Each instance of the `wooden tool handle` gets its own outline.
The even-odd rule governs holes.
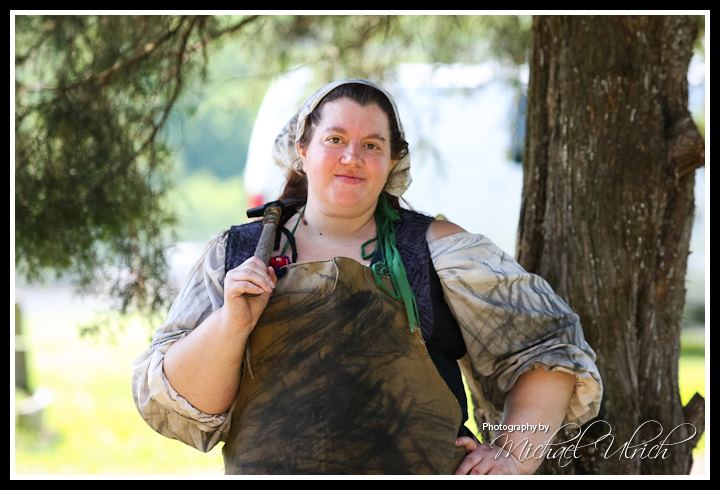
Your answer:
[[[265,265],[269,264],[270,258],[273,248],[277,227],[280,222],[282,212],[282,208],[280,204],[271,204],[265,208],[262,221],[263,225],[261,235],[256,248],[254,255],[260,258]]]

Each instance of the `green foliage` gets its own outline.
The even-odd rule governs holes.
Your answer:
[[[197,241],[206,242],[213,236],[232,225],[240,224],[249,221],[245,213],[247,206],[247,199],[241,177],[225,178],[219,178],[208,172],[198,172],[182,180],[180,185],[172,196],[174,207],[177,211],[181,225],[178,231],[178,236],[181,241]]]
[[[243,111],[231,113],[219,108],[212,108],[197,114],[180,127],[178,137],[183,139],[179,155],[182,161],[183,172],[187,174],[202,170],[211,172],[218,177],[230,177],[240,174],[244,169],[250,136],[252,129],[253,118]]]
[[[704,357],[705,353],[705,332],[703,327],[704,323],[704,319],[701,323],[697,323],[701,327],[689,327],[683,328],[681,335],[681,356],[686,358],[691,357]]]
[[[321,80],[346,75],[379,78],[396,63],[408,61],[473,63],[497,53],[510,60],[523,60],[529,25],[526,18],[460,16],[40,16],[15,15],[15,215],[16,267],[18,274],[30,282],[46,276],[48,270],[71,277],[80,288],[111,292],[121,310],[136,309],[150,313],[168,303],[165,252],[172,241],[178,214],[168,193],[178,172],[173,163],[182,160],[187,174],[203,167],[226,179],[242,170],[253,116],[271,79],[291,67],[309,64]]]
[[[704,57],[705,51],[705,16],[695,16],[698,28],[698,35],[695,41],[694,46],[694,50]],[[709,18],[709,12],[708,15]]]
[[[527,56],[530,27],[529,17],[505,16],[435,16],[326,16],[310,18],[297,16],[272,19],[274,29],[265,31],[280,40],[284,38],[299,39],[297,43],[270,42],[265,44],[280,47],[277,58],[306,63],[314,67],[320,79],[326,80],[343,76],[360,76],[382,79],[390,68],[402,62],[449,63],[475,63],[492,58],[504,59],[518,64],[524,62]]]
[[[704,139],[705,137],[705,124],[704,126],[705,118],[705,112],[703,107],[703,110],[698,113],[696,117],[694,117],[694,121],[702,138]]]
[[[217,20],[211,17],[49,16],[16,16],[15,214],[16,264],[18,273],[30,281],[38,279],[44,270],[71,274],[79,287],[96,291],[103,285],[118,299],[118,306],[124,311],[132,307],[153,312],[167,302],[165,249],[172,238],[171,228],[175,221],[174,213],[167,206],[171,160],[168,148],[158,136],[188,77],[197,77],[200,58],[208,41],[222,33]]]

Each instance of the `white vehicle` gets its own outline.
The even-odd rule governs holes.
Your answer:
[[[524,130],[524,112],[518,109],[525,98],[519,84],[498,76],[496,66],[489,63],[481,66],[446,66],[435,68],[429,65],[413,64],[400,65],[391,81],[382,81],[383,85],[395,98],[410,147],[413,181],[403,197],[414,210],[433,215],[441,214],[469,231],[485,234],[506,251],[513,251],[521,200],[522,166],[511,158],[521,150],[513,147],[513,131]],[[275,199],[282,193],[285,179],[283,171],[272,162],[271,151],[276,136],[306,98],[316,87],[310,87],[311,72],[300,69],[279,78],[271,84],[262,103],[251,135],[244,177],[250,208]],[[515,138],[517,145],[523,145],[521,138]]]

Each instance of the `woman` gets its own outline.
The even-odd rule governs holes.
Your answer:
[[[534,472],[541,460],[521,458],[522,441],[535,447],[548,441],[563,421],[582,423],[597,415],[602,389],[593,351],[585,341],[577,317],[540,277],[528,273],[485,237],[468,232],[454,224],[401,208],[397,200],[410,184],[410,160],[397,108],[387,91],[367,80],[353,79],[332,82],[314,93],[277,138],[273,157],[290,172],[281,200],[299,199],[301,204],[283,215],[276,257],[292,249],[293,263],[276,270],[252,256],[261,230],[258,222],[232,227],[210,242],[149,348],[135,363],[133,383],[135,400],[142,417],[156,430],[206,452],[223,439],[226,473],[386,473],[522,474]],[[466,354],[473,383],[479,384],[485,397],[502,412],[505,424],[548,424],[546,432],[506,432],[506,447],[479,443],[463,425],[468,413],[457,361]]]

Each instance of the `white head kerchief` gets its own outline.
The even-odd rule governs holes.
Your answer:
[[[324,86],[309,97],[300,109],[290,120],[276,138],[272,154],[273,159],[277,165],[292,172],[301,173],[302,163],[296,149],[296,144],[303,133],[310,113],[314,110],[328,93],[339,86],[347,84],[364,84],[375,88],[384,94],[392,105],[399,130],[402,138],[406,138],[404,132],[396,105],[391,95],[384,89],[370,80],[353,78],[334,81]],[[412,181],[410,173],[410,158],[409,153],[399,161],[390,172],[383,190],[392,195],[399,197],[406,191]]]

